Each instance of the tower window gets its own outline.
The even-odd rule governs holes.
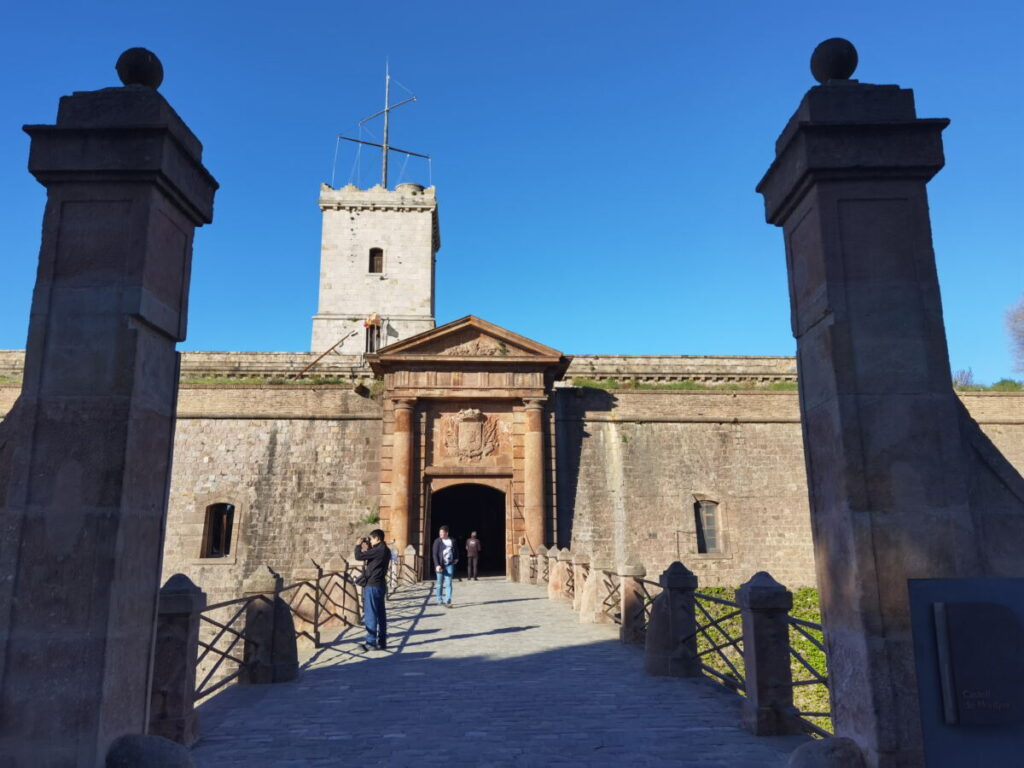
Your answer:
[[[369,325],[365,328],[366,332],[365,349],[366,353],[374,353],[380,348],[380,331],[381,329],[379,325]]]
[[[702,500],[695,503],[694,512],[697,542],[697,552],[703,554],[712,554],[721,553],[722,547],[720,524],[720,518],[717,501]]]
[[[382,248],[371,248],[369,252],[369,273],[383,273],[383,265],[384,253]]]
[[[215,558],[228,556],[230,552],[235,507],[231,504],[219,503],[207,506],[206,511],[201,553],[200,558]]]

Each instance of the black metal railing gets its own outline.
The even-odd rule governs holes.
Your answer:
[[[256,601],[270,602],[268,596],[257,594],[209,605],[200,614],[200,652],[197,658],[197,677],[202,674],[202,680],[196,685],[195,701],[202,699],[239,677],[245,664],[244,653],[245,644],[258,645],[258,641],[245,635],[245,617],[250,605]],[[224,622],[212,617],[213,613],[237,607]],[[227,661],[234,662],[236,666],[232,672],[222,671],[222,665]],[[204,625],[215,629],[204,631]],[[242,642],[240,651],[235,649]],[[202,639],[205,633],[209,640]]]
[[[795,669],[810,676],[800,679],[794,678],[792,684],[794,705],[798,710],[801,723],[805,731],[812,735],[824,738],[832,736],[832,723],[830,707],[830,692],[822,625],[787,615],[786,620],[789,626],[789,651]],[[810,651],[801,652],[797,647],[810,645]]]
[[[736,602],[711,595],[694,593],[697,645],[697,649],[702,671],[734,691],[745,691],[741,608]]]

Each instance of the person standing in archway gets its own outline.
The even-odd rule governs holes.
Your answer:
[[[473,531],[466,542],[467,564],[467,578],[471,580],[478,580],[478,564],[479,554],[482,549],[482,544],[477,536],[477,532]]]
[[[453,577],[458,559],[457,549],[455,539],[449,535],[449,530],[447,526],[442,526],[439,530],[439,537],[433,542],[432,551],[432,556],[436,574],[436,603],[451,608],[453,581]]]

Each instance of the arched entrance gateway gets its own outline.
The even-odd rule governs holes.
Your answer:
[[[565,372],[571,360],[559,352],[472,316],[397,342],[366,358],[384,382],[380,480],[381,522],[388,538],[402,551],[411,544],[426,562],[439,525],[447,523],[462,542],[472,529],[479,532],[488,558],[482,561],[491,573],[504,573],[507,560],[524,543],[532,549],[552,541],[556,533],[553,485],[553,415],[547,402],[553,385]],[[424,561],[424,576],[431,566]]]
[[[482,545],[478,566],[480,576],[506,575],[506,547],[507,493],[494,488],[474,483],[461,483],[431,491],[427,527],[432,539],[441,525],[446,525],[459,544],[460,564],[456,572],[466,573],[466,563],[464,543],[472,532],[477,533]]]

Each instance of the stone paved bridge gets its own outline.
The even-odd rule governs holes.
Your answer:
[[[404,589],[389,602],[392,650],[362,654],[352,631],[304,658],[299,680],[288,684],[229,687],[200,707],[202,737],[192,752],[200,768],[358,765],[362,766],[688,766],[746,768],[781,766],[805,737],[756,738],[740,727],[738,698],[708,681],[651,677],[644,674],[641,648],[619,644],[614,625],[581,625],[567,606],[549,601],[541,588],[495,580],[455,583],[454,609],[434,607],[427,584]]]

